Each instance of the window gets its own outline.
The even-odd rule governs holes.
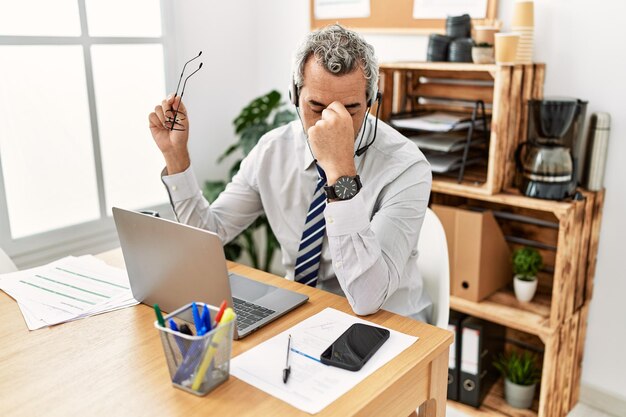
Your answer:
[[[166,206],[167,196],[158,176],[164,162],[149,133],[147,115],[165,95],[164,38],[160,0],[19,0],[0,0],[0,115],[0,227],[0,246],[23,265],[74,251],[87,250],[113,242],[116,236],[111,218],[111,207],[116,206],[132,209],[159,209]]]

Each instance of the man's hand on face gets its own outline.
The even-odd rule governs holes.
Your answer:
[[[354,162],[354,147],[355,135],[352,117],[345,107],[339,101],[334,101],[327,108],[322,111],[321,119],[308,129],[308,136],[312,150],[319,164],[324,170],[326,174],[328,184],[334,184],[340,176],[352,176],[356,175],[356,168]]]

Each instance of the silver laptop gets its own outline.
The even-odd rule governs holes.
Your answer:
[[[217,306],[224,300],[236,310],[237,320],[234,338],[242,338],[307,301],[309,296],[272,286],[238,275],[228,273],[221,240],[217,235],[211,232],[160,218],[114,207],[113,214],[128,274],[133,295],[137,300],[149,305],[158,304],[164,312],[171,312],[188,303],[198,301]]]

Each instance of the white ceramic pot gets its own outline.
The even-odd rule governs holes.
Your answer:
[[[514,291],[517,299],[521,302],[527,302],[531,301],[535,294],[537,288],[538,282],[536,277],[531,281],[526,281],[519,278],[521,275],[517,274],[514,278]]]
[[[494,63],[494,47],[472,47],[472,59],[474,63],[479,64],[490,64]]]
[[[512,382],[509,379],[505,378],[505,398],[508,404],[515,408],[526,409],[531,408],[533,400],[536,386],[535,384],[529,386],[519,385]]]

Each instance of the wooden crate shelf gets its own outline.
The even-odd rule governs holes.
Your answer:
[[[533,410],[519,410],[509,407],[503,396],[501,383],[492,388],[481,407],[477,409],[449,400],[449,405],[471,416],[552,417],[565,417],[578,401],[589,305],[592,295],[604,193],[578,190],[584,198],[580,200],[558,201],[531,199],[513,191],[491,195],[481,195],[457,189],[452,192],[432,191],[431,203],[493,210],[505,236],[518,236],[540,245],[540,249],[549,268],[539,274],[539,289],[531,303],[518,303],[510,286],[505,287],[480,302],[475,302],[451,295],[450,305],[452,309],[499,324],[507,327],[507,341],[512,332],[520,332],[523,342],[530,341],[528,345],[536,345],[532,338],[536,338],[542,346],[542,377]],[[521,222],[520,217],[534,219],[531,224]],[[510,248],[518,247],[521,243],[509,241]]]
[[[488,195],[499,193],[503,188],[512,185],[513,176],[509,173],[515,148],[521,140],[527,116],[526,103],[529,98],[542,98],[545,73],[545,64],[505,65],[484,65],[456,63],[408,62],[382,63],[380,69],[380,88],[383,93],[383,99],[381,105],[381,119],[387,122],[393,113],[415,110],[436,110],[470,112],[469,107],[461,102],[483,100],[492,119],[488,159],[487,164],[477,172],[468,172],[461,183],[447,176],[433,175],[433,189],[442,192],[453,192],[457,191]],[[425,98],[425,103],[411,105],[406,96]],[[443,104],[440,99],[451,100]]]
[[[542,200],[525,197],[516,192],[487,195],[469,194],[460,190],[449,193],[432,189],[431,203],[493,210],[512,250],[525,244],[534,244],[542,254],[547,269],[540,274],[538,294],[533,302],[526,305],[519,304],[509,289],[503,289],[480,303],[475,303],[455,297],[451,297],[452,308],[546,338],[565,320],[570,317],[591,297],[593,271],[595,267],[595,251],[588,250],[598,239],[591,239],[599,227],[599,213],[604,192],[594,193],[582,191],[583,200],[558,201]],[[519,218],[535,223],[526,223]]]
[[[538,342],[534,341],[532,335],[519,334],[511,336],[511,325],[507,331],[507,345],[514,345],[518,343],[527,343],[529,347],[538,343],[543,346],[533,349],[541,351],[539,358],[543,357],[542,364],[542,378],[538,386],[533,405],[530,410],[521,410],[509,406],[504,397],[504,384],[502,378],[492,387],[479,408],[475,408],[453,401],[448,401],[448,405],[471,416],[549,417],[566,415],[578,401],[580,378],[588,312],[588,303],[543,340]],[[523,340],[510,341],[510,337]]]
[[[543,98],[545,64],[509,65],[485,65],[450,63],[397,62],[381,64],[379,89],[384,93],[380,111],[382,121],[389,121],[392,114],[410,111],[445,111],[470,113],[474,102],[482,99],[491,118],[487,163],[467,167],[462,183],[452,176],[433,175],[431,203],[493,210],[512,250],[524,245],[534,246],[541,252],[546,266],[540,274],[538,292],[531,303],[519,303],[514,296],[511,285],[496,292],[481,302],[473,302],[452,295],[450,303],[452,309],[506,326],[508,339],[512,335],[542,353],[542,376],[536,401],[531,410],[520,410],[509,407],[504,399],[502,381],[495,385],[488,394],[482,406],[477,409],[449,400],[449,405],[471,416],[565,417],[578,400],[589,304],[592,297],[604,193],[578,190],[583,198],[564,201],[553,201],[527,198],[514,189],[516,178],[514,155],[517,146],[526,140],[528,117],[527,100]]]

